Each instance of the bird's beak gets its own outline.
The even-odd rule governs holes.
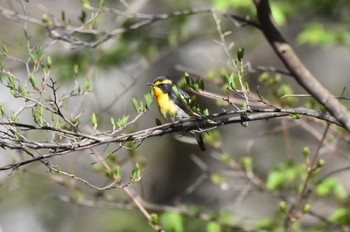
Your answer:
[[[148,86],[154,86],[154,83],[147,83]]]

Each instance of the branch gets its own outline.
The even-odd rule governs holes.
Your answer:
[[[328,133],[330,124],[327,124],[325,129],[321,140],[313,157],[312,158],[311,163],[309,160],[307,163],[307,174],[300,193],[295,203],[290,209],[288,215],[287,224],[286,224],[288,232],[292,232],[292,227],[295,221],[300,219],[301,215],[300,214],[300,210],[301,212],[303,202],[306,201],[309,195],[308,193],[309,185],[315,173],[319,170],[320,166],[317,164],[320,151],[321,147],[322,147]]]
[[[279,30],[275,25],[272,19],[270,6],[268,0],[253,0],[257,10],[257,16],[260,23],[260,27],[268,41],[276,53],[297,82],[321,104],[332,114],[349,133],[350,131],[350,115],[345,107],[336,99],[333,96],[310,72],[303,64],[292,48],[287,42]]]
[[[53,20],[49,23],[45,23],[40,19],[30,17],[19,13],[14,10],[4,8],[0,6],[0,14],[8,18],[17,22],[27,22],[46,28],[51,39],[56,40],[60,40],[72,45],[76,48],[94,48],[118,35],[143,28],[159,21],[167,20],[176,17],[203,14],[211,14],[215,13],[220,14],[237,22],[238,22],[240,27],[247,25],[259,28],[260,25],[246,17],[237,16],[233,14],[215,10],[211,8],[195,8],[176,11],[169,13],[153,15],[147,14],[125,12],[117,9],[109,8],[102,8],[102,11],[106,13],[112,13],[126,18],[127,19],[135,19],[139,20],[127,27],[118,27],[114,30],[101,30],[89,28],[89,23],[85,22],[82,26],[75,27],[59,20]],[[100,37],[94,41],[85,41],[77,38],[78,33],[96,35]],[[94,21],[99,16],[100,8],[91,7],[89,10],[94,13],[88,21]]]
[[[82,133],[56,129],[48,126],[42,127],[38,127],[30,125],[15,123],[8,123],[0,122],[0,125],[10,125],[19,129],[32,130],[43,130],[58,131],[63,134],[66,132],[75,137],[74,141],[64,143],[52,142],[39,142],[27,140],[16,140],[3,136],[0,140],[0,147],[19,150],[25,148],[37,150],[49,149],[50,154],[38,156],[31,159],[12,164],[7,165],[0,167],[0,171],[14,169],[33,162],[66,154],[70,152],[83,150],[94,147],[114,143],[123,144],[128,141],[132,141],[140,143],[148,138],[165,135],[170,133],[208,130],[228,124],[239,123],[250,121],[265,120],[293,115],[304,115],[310,117],[319,119],[340,126],[342,125],[333,117],[329,114],[313,110],[303,108],[287,109],[280,109],[274,108],[272,109],[253,109],[250,111],[244,110],[238,111],[224,112],[211,115],[202,119],[190,119],[179,122],[173,122],[127,134],[121,134],[117,136],[109,136],[103,135],[99,136],[87,135]]]

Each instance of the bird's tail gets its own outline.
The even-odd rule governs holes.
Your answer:
[[[206,149],[204,141],[202,136],[201,133],[195,133],[194,135],[200,148],[202,151],[206,151]]]

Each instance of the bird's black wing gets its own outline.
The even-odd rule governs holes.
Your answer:
[[[178,96],[172,91],[170,92],[170,96],[178,106],[188,114],[191,116],[199,117],[203,116],[202,115],[192,110],[189,104],[191,101],[190,95],[186,92],[180,88],[176,86],[179,94]]]

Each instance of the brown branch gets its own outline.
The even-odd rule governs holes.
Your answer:
[[[33,162],[69,153],[112,143],[124,143],[127,141],[141,142],[145,139],[152,137],[161,136],[167,134],[179,132],[186,132],[201,129],[199,130],[211,129],[228,124],[239,123],[250,121],[265,120],[282,117],[287,117],[292,114],[303,115],[310,117],[317,118],[321,120],[341,126],[337,120],[329,114],[303,108],[287,109],[280,109],[275,108],[271,109],[252,109],[250,112],[242,110],[240,111],[224,112],[211,115],[200,120],[190,119],[180,122],[173,122],[127,134],[121,134],[117,136],[109,136],[105,135],[97,136],[92,136],[77,132],[58,130],[61,132],[66,132],[75,137],[76,142],[55,143],[57,142],[41,142],[26,140],[16,140],[12,138],[4,136],[0,137],[0,147],[18,150],[23,150],[23,148],[38,150],[49,149],[50,154],[38,156],[31,159],[12,164],[7,165],[0,167],[0,171],[14,169]],[[57,129],[46,126],[43,128],[30,125],[14,123],[6,123],[0,122],[0,125],[10,125],[18,129],[35,130],[42,130],[57,131]]]
[[[167,20],[176,17],[203,14],[211,14],[215,12],[233,20],[240,23],[240,27],[247,25],[259,28],[259,24],[247,18],[224,12],[215,10],[211,8],[197,8],[181,10],[163,14],[151,15],[124,12],[116,9],[108,8],[103,8],[104,13],[112,13],[129,19],[130,18],[135,19],[136,22],[126,27],[118,27],[114,30],[100,30],[87,28],[88,22],[78,27],[75,27],[58,20],[52,20],[51,24],[42,22],[40,19],[29,17],[26,15],[21,14],[13,10],[4,8],[0,6],[0,14],[8,18],[17,22],[27,22],[46,28],[51,39],[64,41],[76,48],[83,48],[85,47],[94,48],[114,37],[121,34],[137,30],[155,23],[159,21]],[[96,35],[101,37],[91,42],[80,39],[75,36],[80,34],[78,33]],[[90,11],[99,12],[99,8],[91,7]],[[94,20],[100,15],[95,13],[90,20]]]
[[[274,23],[272,19],[270,6],[268,0],[253,0],[257,10],[257,16],[262,31],[270,44],[274,50],[286,67],[298,83],[332,114],[349,133],[350,131],[350,115],[345,107],[336,99],[333,96],[310,72],[303,64],[292,48],[287,42],[279,30]]]

